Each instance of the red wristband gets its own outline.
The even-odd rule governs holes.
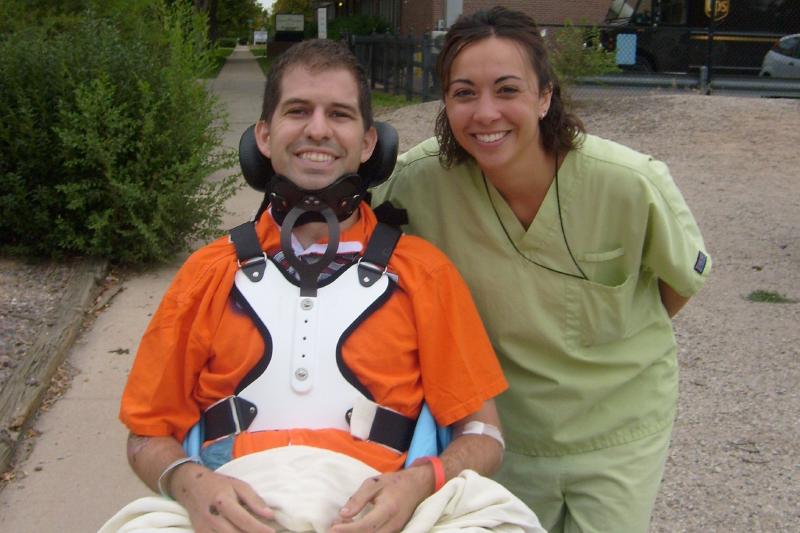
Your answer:
[[[434,485],[435,483],[434,492],[436,492],[442,488],[445,483],[445,474],[443,464],[441,460],[438,456],[424,456],[416,459],[412,464],[412,466],[417,466],[427,462],[432,466],[434,473]]]

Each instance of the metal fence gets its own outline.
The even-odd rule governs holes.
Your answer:
[[[428,35],[421,37],[382,34],[367,36],[351,36],[349,43],[361,65],[365,68],[372,89],[405,96],[408,101],[418,96],[423,101],[435,100],[441,96],[435,73],[435,68],[438,51],[435,40]]]
[[[738,94],[800,98],[800,80],[757,75],[758,69],[749,68],[738,72],[717,68],[722,64],[721,53],[729,52],[733,44],[722,35],[715,37],[712,29],[707,44],[693,49],[695,56],[687,65],[686,72],[654,72],[645,61],[644,68],[634,65],[622,66],[618,71],[603,75],[582,77],[571,81],[577,91],[607,90],[611,89],[619,92],[638,93],[645,91],[691,91],[706,94]],[[373,90],[405,96],[409,101],[415,98],[425,101],[440,99],[440,90],[435,71],[442,36],[434,38],[428,35],[422,37],[383,35],[353,36],[348,41],[360,63],[364,67]],[[575,25],[570,27],[582,30],[599,30],[604,46],[619,56],[619,51],[613,49],[621,40],[616,38],[617,28],[593,28]],[[542,25],[542,29],[548,42],[552,43],[556,34],[564,29],[565,25]],[[797,47],[798,76],[800,76],[800,43]],[[698,53],[702,54],[706,51],[710,55],[697,57]]]

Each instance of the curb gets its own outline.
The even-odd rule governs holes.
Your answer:
[[[704,90],[706,87],[705,80],[700,74],[660,74],[654,73],[637,75],[610,74],[598,76],[580,77],[577,81],[577,86],[594,86],[651,88]],[[716,75],[711,79],[710,90],[745,91],[763,93],[767,96],[778,96],[800,98],[800,80],[765,77],[729,77]]]
[[[65,359],[77,337],[86,315],[100,290],[100,283],[108,269],[108,261],[84,260],[73,273],[56,314],[57,320],[55,324],[38,335],[23,363],[17,367],[0,393],[0,474],[9,468],[16,450],[26,431],[31,425],[53,377],[57,369]]]

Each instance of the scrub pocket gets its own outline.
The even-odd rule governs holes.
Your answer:
[[[636,275],[623,276],[619,263],[624,255],[624,250],[620,248],[611,251],[585,254],[578,259],[587,267],[585,271],[590,280],[572,278],[566,282],[567,318],[567,340],[571,346],[594,346],[626,338],[631,334],[629,326],[635,293]],[[608,281],[610,284],[601,283],[596,280]]]

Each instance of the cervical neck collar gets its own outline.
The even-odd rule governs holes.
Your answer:
[[[273,217],[278,224],[282,226],[287,215],[294,207],[304,211],[293,225],[296,227],[311,222],[325,222],[326,218],[321,212],[327,208],[332,210],[339,222],[346,220],[355,212],[366,191],[361,177],[354,173],[349,173],[342,176],[329,185],[321,189],[313,190],[304,189],[299,187],[284,176],[276,174],[270,179],[265,202],[271,204]]]

